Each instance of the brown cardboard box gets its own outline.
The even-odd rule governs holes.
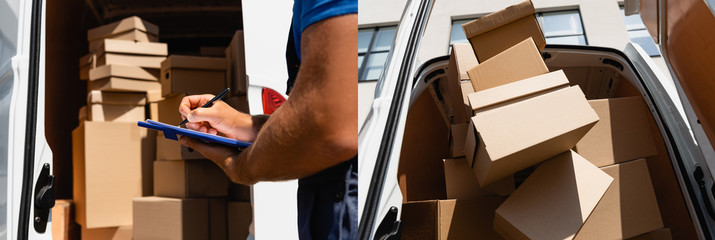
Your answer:
[[[178,109],[182,99],[187,95],[180,93],[175,95],[167,96],[162,100],[158,102],[158,121],[168,124],[173,125],[179,125],[183,120],[181,115]]]
[[[228,179],[220,167],[209,160],[168,161],[160,161],[154,161],[154,195],[163,197],[186,198],[209,197],[218,197],[227,195],[228,183]]]
[[[229,201],[228,204],[228,239],[233,240],[245,240],[249,233],[249,226],[252,221],[252,208],[250,202],[237,202]]]
[[[79,122],[82,122],[87,120],[88,118],[88,110],[86,105],[80,108],[78,112],[78,118]]]
[[[508,48],[525,39],[530,37],[534,39],[535,45],[540,50],[544,49],[546,43],[539,24],[534,16],[535,10],[533,5],[530,0],[520,3],[506,8],[462,25],[465,35],[469,40],[479,61],[483,62],[498,54]]]
[[[457,158],[453,159],[444,159],[444,166],[445,180],[447,199],[472,199],[485,196],[507,196],[515,190],[515,184],[513,176],[509,176],[495,182],[485,187],[480,187],[476,177],[464,158]]]
[[[89,78],[89,71],[97,66],[96,55],[92,53],[80,57],[79,64],[80,80],[88,80]]]
[[[236,201],[247,202],[251,201],[251,190],[249,186],[247,186],[231,182],[229,182],[229,185],[227,199],[231,201]]]
[[[228,235],[227,222],[228,224],[227,215],[227,202],[225,198],[209,198],[209,239],[216,240],[222,240],[227,239]]]
[[[147,96],[147,100],[148,102],[147,107],[149,107],[149,111],[148,118],[153,120],[158,121],[159,117],[159,102],[164,100],[164,98],[163,98],[160,90],[154,90],[150,91],[147,91],[146,96]]]
[[[463,93],[461,83],[464,80],[469,81],[467,70],[479,64],[478,63],[471,47],[465,43],[456,43],[452,45],[452,52],[450,56],[449,64],[447,72],[448,78],[440,80],[440,84],[447,85],[443,88],[447,90],[446,96],[449,100],[448,103],[454,115],[453,122],[457,124],[462,123],[467,123],[469,118],[471,117],[471,113],[465,106],[466,102],[463,99]]]
[[[202,199],[183,199],[156,197],[152,196],[148,197],[135,198],[133,202],[134,206],[133,216],[134,220],[134,234],[133,236],[135,240],[150,239],[206,239],[210,237],[210,221],[209,200],[204,198]]]
[[[93,90],[88,93],[88,120],[92,121],[121,122],[135,122],[145,120],[145,112],[146,98],[144,93],[130,93],[106,92],[95,90]]]
[[[242,30],[237,30],[234,35],[229,45],[225,51],[225,55],[228,61],[227,73],[227,79],[229,82],[228,86],[232,87],[232,95],[245,95],[247,92],[247,79],[245,65],[245,58],[244,39]]]
[[[165,57],[168,53],[168,49],[166,43],[148,42],[137,42],[124,40],[104,39],[99,46],[95,51],[95,53],[98,57],[108,53],[134,54],[137,55],[160,56]]]
[[[472,68],[467,71],[475,91],[479,91],[495,87],[513,82],[547,73],[549,72],[541,56],[532,39],[528,38],[505,50],[486,61],[483,61],[478,65]]]
[[[132,30],[107,36],[105,38],[101,38],[89,41],[89,51],[91,52],[98,48],[102,43],[102,39],[107,39],[124,40],[138,42],[158,42],[158,35],[149,34],[137,29]]]
[[[600,168],[615,179],[577,234],[575,239],[624,239],[637,236],[663,227],[663,223],[645,159],[639,159]]]
[[[468,95],[475,92],[472,85],[471,81],[467,80],[466,81],[462,81],[460,82],[461,94],[465,110],[465,116],[468,116],[468,120],[472,116],[474,115],[472,110],[469,104]]]
[[[216,94],[226,88],[226,74],[227,62],[225,58],[192,56],[170,55],[162,64],[161,77],[162,95],[165,96],[178,93],[187,93],[188,95],[199,94]]]
[[[158,82],[123,78],[119,77],[110,77],[91,81],[90,80],[88,86],[88,90],[101,90],[105,91],[126,92],[144,92],[156,90],[161,90],[161,84]]]
[[[672,240],[672,234],[670,229],[668,228],[662,228],[657,230],[647,233],[631,238],[628,239],[630,240]]]
[[[82,227],[81,230],[81,236],[82,240],[132,240],[133,230],[133,225],[127,225],[125,226],[114,227],[100,228],[89,229]]]
[[[103,65],[90,70],[89,73],[89,80],[91,81],[113,77],[118,77],[122,78],[139,80],[152,81],[158,81],[159,77],[159,72],[155,69],[146,69],[141,67],[125,65]]]
[[[224,47],[217,47],[205,46],[201,46],[199,50],[199,55],[203,56],[216,57],[226,57],[226,48]]]
[[[599,116],[601,120],[576,144],[575,151],[599,167],[650,156],[657,154],[652,136],[649,127],[647,118],[651,117],[641,97],[628,97],[626,98],[617,98],[609,99],[589,100],[589,103]]]
[[[586,220],[601,199],[614,179],[605,173],[573,151],[567,151],[541,164],[506,200],[496,211],[494,221],[494,230],[507,239],[572,239]]]
[[[244,113],[248,113],[250,112],[249,108],[248,97],[245,95],[241,96],[234,96],[227,98],[224,100],[228,105],[237,110]]]
[[[161,69],[161,63],[167,58],[164,56],[138,55],[133,54],[115,53],[105,53],[101,55],[97,55],[96,66],[111,65],[123,65],[136,66],[145,68],[150,69]]]
[[[76,208],[76,222],[88,229],[132,225],[132,199],[144,195],[152,194],[152,158],[155,133],[148,133],[146,129],[138,127],[135,123],[109,122],[98,122],[84,121],[72,132],[73,144],[73,195]]]
[[[452,124],[450,128],[450,137],[449,141],[451,152],[452,158],[461,157],[465,156],[464,155],[465,141],[467,132],[470,124],[468,122],[463,124]]]
[[[159,28],[155,25],[151,23],[147,22],[136,16],[131,16],[133,17],[128,17],[116,22],[111,23],[88,30],[87,35],[87,40],[90,41],[97,39],[110,37],[109,36],[127,32],[129,31],[138,30],[155,36],[159,34]]]
[[[569,87],[562,72],[558,71],[537,77],[470,94],[470,103],[475,110],[475,115],[472,119],[473,127],[465,143],[465,154],[469,160],[474,159],[471,164],[481,185],[486,185],[559,154],[572,148],[591,127],[598,121],[598,117],[588,104],[579,87]],[[477,132],[475,136],[469,136],[474,134],[474,128]]]
[[[157,134],[156,147],[156,159],[161,161],[184,160],[194,160],[205,159],[205,157],[200,153],[194,150],[181,145],[181,143],[177,141],[165,138],[163,134],[159,133],[161,134]]]
[[[403,223],[402,239],[422,239],[426,240],[433,239],[437,240],[458,239],[502,239],[493,229],[494,210],[504,201],[504,197],[482,197],[480,198],[465,200],[457,200],[453,199],[443,200],[433,200],[419,201],[403,203],[401,219]]]
[[[73,205],[72,200],[64,199],[57,199],[54,206],[51,211],[52,216],[51,220],[52,222],[52,240],[64,240],[77,239],[79,238],[80,230],[79,226],[74,221],[74,209]]]

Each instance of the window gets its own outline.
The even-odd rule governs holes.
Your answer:
[[[389,27],[384,27],[359,29],[358,38],[358,69],[359,81],[377,80],[382,73],[384,65],[391,48],[396,32],[396,26]]]
[[[629,16],[625,16],[624,8],[621,6],[620,10],[624,19],[627,31],[630,38],[632,42],[639,44],[651,57],[660,56],[660,53],[658,47],[655,43],[650,35],[641,19],[639,14]]]
[[[537,13],[536,17],[541,27],[545,37],[546,43],[553,44],[587,45],[580,14],[578,10],[571,10],[567,11],[561,11],[541,13]],[[452,24],[452,30],[450,44],[463,42],[467,44],[467,40],[461,25],[474,19],[470,19],[468,20],[455,20]]]

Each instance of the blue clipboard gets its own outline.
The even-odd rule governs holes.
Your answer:
[[[167,124],[147,119],[146,122],[138,121],[138,126],[163,132],[165,138],[173,140],[178,141],[178,135],[190,137],[202,140],[208,142],[212,143],[216,143],[239,148],[243,149],[251,145],[251,143],[206,133]]]

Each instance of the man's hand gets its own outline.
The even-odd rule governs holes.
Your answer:
[[[219,133],[227,137],[243,141],[253,142],[256,137],[258,129],[254,126],[251,115],[239,112],[222,101],[215,101],[211,107],[207,108],[199,108],[215,96],[208,94],[204,95],[195,95],[184,97],[180,103],[179,110],[183,119],[188,119],[189,121],[186,125],[187,128],[216,135]]]

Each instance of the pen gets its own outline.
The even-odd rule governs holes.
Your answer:
[[[225,96],[230,90],[230,88],[227,88],[224,90],[209,101],[200,108],[206,108],[212,106],[213,102],[214,102],[217,100],[219,100]],[[188,119],[189,118],[185,119],[178,125],[181,126],[182,126],[188,123]]]

